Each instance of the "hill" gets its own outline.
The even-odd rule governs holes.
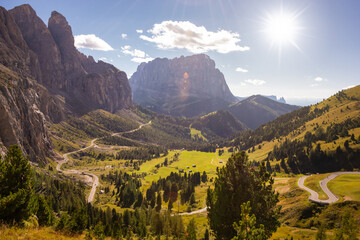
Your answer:
[[[246,130],[248,129],[245,124],[236,119],[230,112],[226,111],[217,111],[212,113],[211,113],[196,119],[190,126],[196,129],[201,131],[207,139],[217,138],[221,137],[222,138],[226,138],[234,136],[237,132]]]
[[[296,173],[300,172],[304,173],[309,172],[325,172],[336,171],[341,169],[352,170],[360,167],[358,159],[360,158],[360,102],[360,85],[356,87],[341,91],[327,99],[319,103],[312,106],[304,107],[290,113],[283,115],[272,121],[261,126],[253,131],[249,131],[245,133],[240,133],[234,140],[234,145],[243,150],[247,150],[250,154],[250,158],[257,161],[270,160],[269,165],[278,171],[292,172]]]
[[[229,104],[237,101],[230,91],[227,85],[223,75],[219,70],[215,68],[215,62],[206,55],[201,54],[190,56],[171,59],[163,58],[158,58],[147,63],[143,63],[138,66],[137,70],[130,79],[131,87],[133,91],[133,98],[134,102],[157,112],[178,116],[183,116],[190,117],[197,116],[225,108]]]
[[[239,120],[248,126],[249,128],[254,129],[261,125],[265,123],[273,120],[283,114],[288,113],[299,108],[298,106],[291,105],[275,101],[267,97],[259,95],[254,95],[231,105],[226,109],[230,112]]]

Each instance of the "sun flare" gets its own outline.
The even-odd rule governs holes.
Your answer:
[[[273,44],[284,45],[282,44],[290,43],[296,46],[297,46],[295,42],[300,29],[296,20],[297,16],[296,14],[292,14],[283,12],[280,13],[275,15],[269,15],[267,19],[266,20],[266,27],[265,31],[268,35],[272,41]]]

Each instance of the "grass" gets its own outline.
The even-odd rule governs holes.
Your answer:
[[[192,170],[194,172],[201,172],[206,171],[208,178],[214,177],[216,173],[216,168],[224,166],[231,154],[226,151],[222,156],[218,156],[218,152],[214,153],[201,152],[197,151],[177,151],[180,153],[179,160],[173,163],[167,167],[161,167],[158,169],[156,169],[155,165],[163,162],[165,158],[163,157],[151,160],[141,165],[140,168],[139,173],[144,172],[148,173],[153,171],[154,173],[150,175],[146,176],[144,180],[149,184],[153,181],[157,181],[160,177],[164,178],[170,175],[171,172],[178,172],[180,168],[185,170],[184,171]],[[176,153],[174,151],[170,151],[168,158],[170,160],[170,156],[172,156]],[[191,166],[196,165],[196,168]],[[220,163],[221,160],[224,163]],[[189,167],[189,169],[186,168]]]
[[[13,240],[24,239],[28,240],[33,239],[38,239],[49,240],[58,239],[62,240],[75,239],[84,239],[85,234],[79,235],[67,235],[62,232],[55,231],[54,229],[50,227],[36,228],[26,228],[8,227],[3,225],[1,226],[0,227],[0,240]]]
[[[315,239],[315,236],[317,231],[316,230],[308,229],[302,229],[294,227],[284,226],[282,226],[277,229],[277,230],[272,236],[270,239],[275,240],[291,239],[291,237],[294,239]]]
[[[204,141],[209,141],[203,136],[202,132],[194,128],[191,128],[190,126],[190,132],[192,139],[195,139],[195,136],[198,136],[198,138],[203,140]]]
[[[319,181],[320,181],[327,177],[327,176],[331,174],[329,173],[325,174],[319,174],[313,175],[305,179],[304,185],[309,188],[315,191],[319,194],[319,199],[324,199],[322,200],[328,199],[328,197],[323,191],[320,186]]]
[[[344,200],[360,201],[360,175],[354,175],[356,174],[352,175],[341,175],[336,178],[328,183],[328,187],[335,195],[340,197]]]

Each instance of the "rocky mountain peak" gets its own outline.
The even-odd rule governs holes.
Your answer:
[[[25,4],[8,11],[0,6],[0,82],[4,82],[0,87],[0,124],[5,130],[0,132],[0,148],[6,148],[10,145],[16,143],[35,161],[37,156],[43,160],[51,153],[52,145],[46,127],[46,122],[59,122],[65,119],[68,114],[80,115],[96,109],[102,109],[112,112],[132,106],[131,89],[126,74],[113,66],[102,62],[95,62],[92,57],[88,57],[78,51],[75,47],[71,28],[64,16],[57,12],[52,12],[48,26],[40,19],[30,5]]]
[[[171,59],[163,58],[158,58],[150,62],[141,64],[131,78],[130,83],[133,90],[133,98],[135,102],[141,105],[149,107],[155,111],[176,115],[181,115],[190,117],[208,113],[222,108],[228,104],[237,101],[230,91],[223,74],[215,67],[215,62],[208,56],[204,54],[195,55]]]
[[[72,30],[65,17],[61,14],[55,11],[53,11],[50,18],[49,19],[48,23],[48,27],[54,39],[61,49],[65,48],[75,48],[74,45],[74,38],[72,34]]]

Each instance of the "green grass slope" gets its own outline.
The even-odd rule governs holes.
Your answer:
[[[218,111],[206,115],[196,119],[191,125],[191,127],[201,131],[205,136],[207,138],[219,138],[217,137],[225,138],[234,136],[237,132],[246,130],[248,129],[245,124],[236,119],[230,112],[226,111]]]
[[[231,112],[237,119],[246,124],[249,128],[254,129],[263,124],[267,122],[271,121],[280,116],[300,108],[297,106],[281,103],[260,95],[254,95],[239,102],[231,105],[229,107],[227,110]]]
[[[297,164],[302,161],[303,155],[309,157],[312,153],[327,154],[333,153],[342,154],[345,162],[349,158],[356,158],[358,149],[360,149],[360,85],[352,88],[341,91],[327,99],[319,103],[312,106],[304,107],[290,113],[281,116],[274,120],[259,127],[255,130],[241,133],[234,139],[233,144],[243,150],[247,150],[252,160],[260,161],[268,159],[284,160],[286,164],[295,162]],[[351,163],[349,167],[341,163],[344,168],[350,168],[357,167]],[[325,162],[318,162],[319,166],[326,164]]]

